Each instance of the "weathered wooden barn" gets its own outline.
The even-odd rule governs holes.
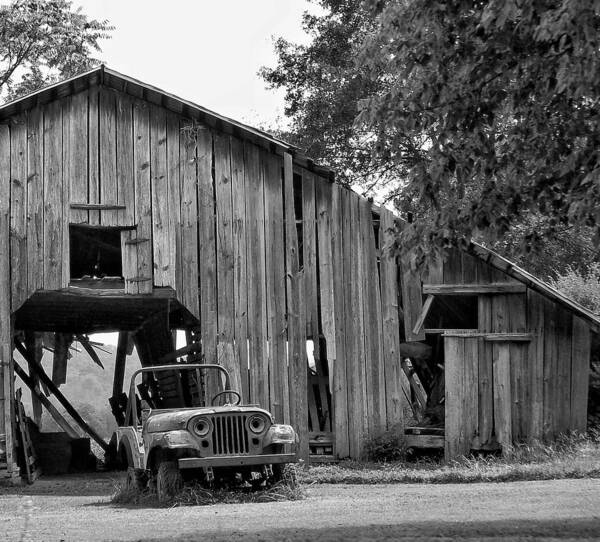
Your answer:
[[[30,383],[37,401],[46,404],[38,381],[54,390],[69,373],[65,352],[70,339],[101,331],[121,332],[113,390],[106,390],[117,416],[128,338],[132,338],[144,366],[165,359],[174,349],[172,330],[185,329],[190,345],[198,344],[205,361],[222,363],[231,371],[246,401],[269,407],[279,421],[292,423],[301,435],[301,456],[318,451],[340,458],[361,456],[366,440],[388,429],[404,434],[410,446],[445,447],[448,458],[475,449],[491,449],[534,438],[550,439],[562,431],[585,430],[591,335],[600,325],[597,317],[497,255],[475,244],[467,251],[451,251],[447,260],[420,277],[387,249],[393,241],[395,216],[335,182],[332,171],[313,163],[284,142],[102,66],[91,71],[0,107],[0,455],[1,466],[10,474],[15,460],[15,377]],[[54,363],[52,380],[39,370],[41,334],[55,333]],[[21,366],[12,358],[15,347],[29,361]]]

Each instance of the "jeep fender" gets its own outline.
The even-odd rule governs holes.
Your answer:
[[[144,453],[143,448],[140,449],[137,437],[133,428],[120,428],[117,432],[117,447],[119,459],[125,463],[124,468],[131,467],[141,469],[145,469]]]
[[[198,442],[194,438],[187,430],[178,430],[174,431],[170,431],[147,434],[148,446],[147,468],[151,470],[157,467],[157,462],[170,459],[175,459],[181,455],[177,453],[183,450],[194,450],[199,456],[200,454]]]
[[[186,430],[177,430],[175,431],[168,431],[164,432],[147,434],[146,438],[150,439],[149,448],[149,452],[155,448],[158,447],[162,449],[181,449],[183,448],[199,450],[199,445],[195,438]]]

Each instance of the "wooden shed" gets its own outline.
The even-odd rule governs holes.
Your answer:
[[[206,363],[220,362],[231,371],[246,401],[269,407],[279,422],[291,422],[301,434],[301,456],[323,452],[332,457],[361,457],[366,439],[390,430],[405,434],[410,446],[446,446],[447,457],[533,438],[550,439],[562,431],[585,429],[591,331],[598,331],[598,318],[502,258],[474,244],[465,252],[456,251],[422,278],[386,249],[393,243],[396,217],[335,182],[333,172],[316,164],[283,141],[102,66],[0,107],[0,468],[14,473],[15,414],[14,399],[15,374],[30,383],[37,401],[41,401],[37,380],[59,386],[69,374],[64,345],[74,338],[101,331],[120,331],[113,390],[106,391],[117,417],[128,339],[132,339],[144,366],[166,360],[185,362],[193,358],[174,358],[173,329],[185,330],[191,352],[200,351]],[[54,365],[51,379],[39,369],[40,340],[54,333]],[[28,361],[29,373],[12,358],[15,347]]]

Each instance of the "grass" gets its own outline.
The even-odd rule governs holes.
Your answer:
[[[305,469],[297,465],[289,465],[295,475],[282,481],[267,489],[254,491],[248,488],[228,489],[208,489],[196,483],[186,484],[181,492],[168,503],[159,505],[156,493],[148,490],[142,492],[127,490],[124,485],[117,486],[111,502],[115,504],[141,507],[254,503],[301,500],[306,497],[305,487],[314,484],[374,484],[425,483],[429,484],[526,481],[573,478],[600,478],[600,432],[596,431],[586,435],[574,434],[562,437],[552,444],[537,443],[512,447],[503,457],[491,454],[471,456],[445,464],[438,458],[423,458],[412,461],[372,462],[344,461],[337,464],[318,465]]]
[[[247,488],[207,488],[198,483],[193,482],[185,484],[182,490],[167,503],[159,503],[156,492],[149,490],[139,491],[126,488],[124,483],[116,486],[111,501],[114,504],[144,507],[160,506],[165,507],[192,505],[235,504],[248,503],[261,503],[281,501],[292,501],[304,499],[306,494],[301,484],[296,481],[296,477],[292,475],[266,489],[254,490]],[[289,466],[296,473],[299,469],[294,465]]]
[[[314,466],[307,470],[299,471],[299,482],[306,484],[372,484],[395,483],[456,483],[497,482],[578,478],[593,478],[600,477],[600,433],[596,432],[589,435],[572,435],[565,437],[550,445],[539,444],[514,446],[502,457],[494,455],[482,455],[472,456],[445,464],[438,460],[422,459],[410,462],[398,461],[385,463],[348,461],[330,465]]]

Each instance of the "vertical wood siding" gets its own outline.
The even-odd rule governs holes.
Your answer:
[[[402,432],[411,389],[400,366],[400,342],[425,339],[424,331],[414,335],[413,328],[422,306],[421,277],[389,250],[394,238],[394,216],[383,209],[376,218],[370,203],[353,192],[294,165],[291,155],[278,156],[241,139],[196,124],[163,108],[104,87],[94,88],[38,106],[0,126],[0,362],[10,363],[11,340],[10,317],[37,289],[60,289],[69,285],[69,224],[134,227],[121,233],[125,294],[151,294],[153,287],[173,287],[179,300],[195,318],[207,362],[220,362],[232,370],[246,401],[259,403],[272,410],[278,422],[292,422],[302,435],[302,455],[308,455],[308,408],[313,431],[333,431],[337,456],[361,457],[366,439],[390,428]],[[461,389],[459,403],[451,403],[448,446],[452,453],[463,453],[474,438],[480,446],[491,445],[495,435],[503,440],[550,437],[569,428],[584,429],[589,353],[589,326],[533,292],[525,294],[481,295],[478,299],[478,329],[489,332],[533,332],[534,338],[527,346],[460,340],[447,345],[449,389]],[[468,254],[452,250],[447,259],[429,270],[426,282],[454,284],[509,282],[514,279]],[[329,390],[318,388],[315,403],[307,401],[309,378],[306,337],[313,340],[315,371],[329,381]],[[123,205],[125,209],[95,210],[72,209],[71,203]],[[4,364],[0,400],[7,396],[11,383]],[[8,417],[0,418],[0,435]]]

